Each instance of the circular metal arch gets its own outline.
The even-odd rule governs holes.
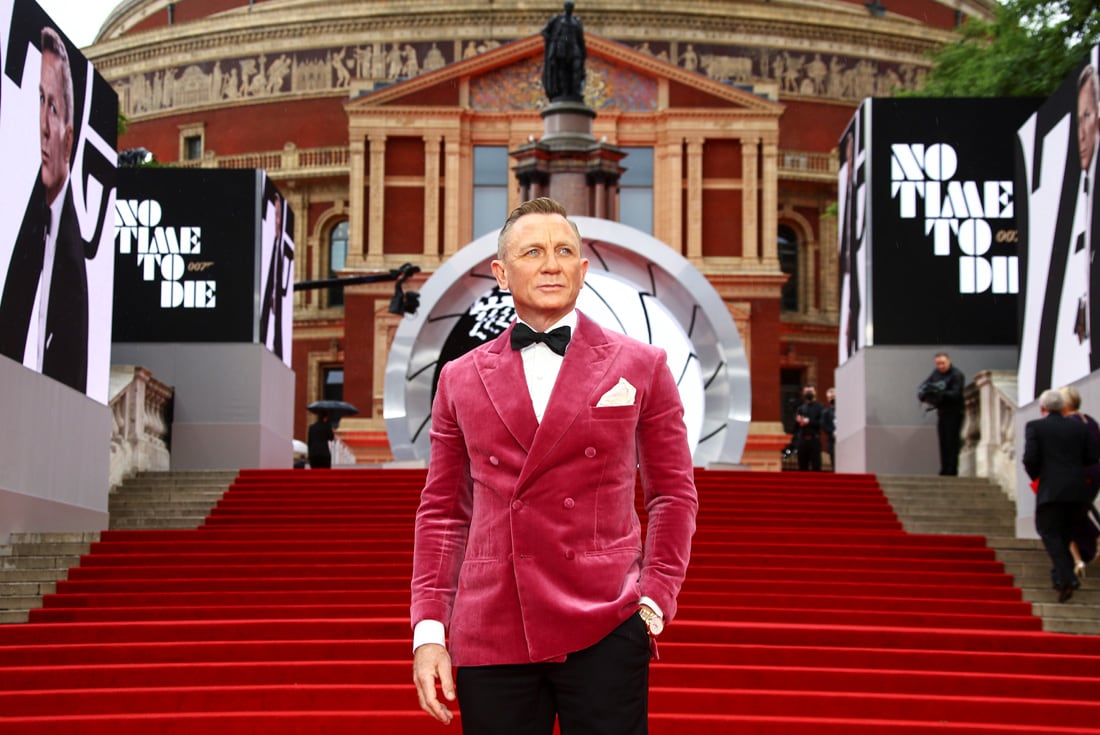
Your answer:
[[[572,217],[580,232],[589,262],[588,276],[577,307],[605,327],[665,347],[682,396],[695,465],[740,464],[751,418],[751,390],[747,356],[735,325],[722,298],[698,270],[666,244],[625,224],[589,217]],[[395,334],[385,371],[383,414],[391,450],[396,461],[427,460],[430,452],[429,431],[434,381],[445,355],[444,345],[452,343],[458,327],[465,342],[481,343],[497,336],[511,320],[510,296],[499,292],[489,264],[496,256],[498,230],[474,240],[451,257],[423,284],[419,312],[403,319]]]

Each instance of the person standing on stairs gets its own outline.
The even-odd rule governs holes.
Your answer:
[[[1052,581],[1060,602],[1068,601],[1080,584],[1074,573],[1074,564],[1070,549],[1072,531],[1079,518],[1085,514],[1090,495],[1086,481],[1086,466],[1100,462],[1100,454],[1090,438],[1085,423],[1062,416],[1064,401],[1059,390],[1047,389],[1041,394],[1039,400],[1042,418],[1030,421],[1025,425],[1025,443],[1022,461],[1029,478],[1038,479],[1035,518],[1036,529],[1052,562]]]
[[[826,403],[823,411],[822,422],[822,428],[826,438],[826,452],[830,458],[830,466],[835,472],[836,415],[836,392],[835,387],[830,387],[826,393]]]
[[[957,476],[964,408],[963,393],[965,386],[965,378],[962,372],[954,366],[947,352],[938,352],[934,357],[934,369],[918,389],[918,399],[937,411],[937,428],[939,447],[941,476]]]
[[[1078,579],[1084,579],[1087,565],[1095,560],[1100,553],[1097,540],[1100,533],[1100,515],[1095,506],[1098,491],[1100,491],[1100,464],[1091,464],[1086,467],[1086,480],[1090,497],[1086,512],[1078,520],[1073,529],[1070,550],[1074,560],[1074,572]],[[1063,415],[1082,422],[1086,425],[1095,450],[1100,454],[1100,426],[1093,417],[1080,411],[1081,401],[1080,393],[1070,385],[1059,389],[1064,401]]]
[[[326,469],[331,468],[332,460],[331,456],[330,443],[335,437],[329,415],[325,413],[321,413],[315,422],[308,427],[308,453],[310,467],[316,469]]]
[[[543,197],[522,204],[509,215],[498,237],[498,254],[491,267],[500,288],[511,293],[518,320],[500,336],[443,366],[432,410],[430,465],[416,518],[411,603],[415,684],[422,710],[446,724],[454,717],[444,701],[458,700],[463,731],[469,735],[551,735],[556,718],[563,733],[582,732],[592,735],[644,735],[648,730],[648,672],[656,637],[676,614],[676,600],[688,564],[698,502],[681,400],[664,351],[605,329],[574,308],[587,270],[578,229],[558,202]],[[648,520],[645,538],[635,509],[638,471]]]
[[[806,384],[803,390],[803,403],[796,408],[795,419],[797,426],[795,437],[799,467],[800,471],[821,471],[821,433],[823,428],[824,408],[816,399],[815,386],[811,384]]]

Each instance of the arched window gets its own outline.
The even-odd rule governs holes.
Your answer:
[[[343,221],[332,229],[329,238],[327,278],[337,277],[346,265],[349,235],[349,225],[348,221]],[[329,287],[328,292],[328,307],[344,306],[344,301],[343,287]]]
[[[797,235],[789,226],[781,225],[778,229],[778,254],[781,271],[790,276],[781,291],[781,310],[797,312],[799,308],[799,273],[798,268],[799,256],[798,252],[799,246]]]

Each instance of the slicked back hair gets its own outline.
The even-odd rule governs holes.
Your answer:
[[[564,206],[555,200],[547,197],[540,197],[523,203],[514,209],[509,215],[504,224],[498,237],[497,258],[504,261],[506,253],[506,246],[512,230],[516,222],[524,216],[532,214],[559,215],[566,219],[576,236],[579,244],[582,240],[576,224],[568,218],[568,213]]]

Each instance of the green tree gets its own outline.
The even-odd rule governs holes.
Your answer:
[[[1088,50],[1100,40],[1100,6],[1096,0],[1002,0],[995,9],[994,18],[989,22],[971,18],[962,25],[960,38],[932,55],[933,67],[926,77],[922,89],[910,94],[914,96],[945,97],[1044,96],[1052,93],[1075,66],[1083,61]]]

